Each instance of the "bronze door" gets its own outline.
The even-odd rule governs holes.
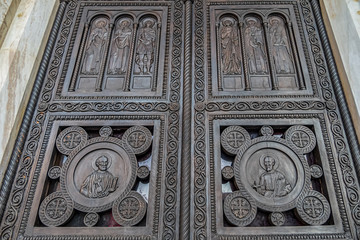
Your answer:
[[[22,131],[28,130],[25,142],[14,150],[13,156],[1,194],[6,204],[2,208],[1,237],[8,239],[358,239],[360,220],[358,173],[359,151],[322,21],[318,4],[316,0],[240,1],[187,0],[163,1],[73,1],[61,1],[28,108],[31,124],[24,120]]]

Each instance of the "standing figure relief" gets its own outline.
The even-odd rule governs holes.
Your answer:
[[[139,71],[138,73],[142,75],[152,73],[152,66],[154,62],[154,56],[156,37],[156,25],[153,19],[146,19],[140,27],[139,32],[136,52],[135,63],[138,65]]]
[[[118,22],[116,30],[114,35],[111,52],[110,56],[109,71],[110,74],[122,74],[126,72],[130,50],[131,41],[133,32],[131,28],[130,29],[131,22],[128,18]]]
[[[105,45],[108,33],[107,24],[107,19],[101,18],[95,21],[90,32],[86,47],[82,71],[83,74],[97,74],[99,73],[102,57],[105,49]]]
[[[270,38],[272,49],[272,56],[275,62],[276,72],[280,74],[283,73],[294,73],[294,69],[292,59],[290,53],[289,47],[289,43],[286,32],[283,22],[280,18],[276,17],[272,17],[269,22],[270,22]]]
[[[238,33],[236,26],[233,21],[234,20],[226,19],[222,21],[222,26],[220,30],[221,46],[221,58],[222,70],[224,74],[241,74],[241,54],[239,38]]]
[[[246,18],[245,41],[249,66],[249,70],[251,74],[263,74],[267,72],[267,64],[265,51],[263,33],[258,19],[253,17]]]

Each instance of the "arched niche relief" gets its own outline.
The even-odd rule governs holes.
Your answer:
[[[77,57],[77,61],[68,91],[88,92],[135,91],[156,91],[157,85],[157,78],[159,47],[160,37],[161,32],[160,25],[160,18],[156,15],[144,13],[136,17],[131,14],[121,14],[111,18],[107,16],[98,14],[90,19],[85,26],[82,39]]]
[[[133,16],[129,15],[121,15],[114,21],[114,27],[112,36],[110,44],[108,61],[106,74],[107,74],[106,80],[104,84],[104,90],[115,91],[113,90],[121,91],[124,89],[126,81],[128,81],[130,75],[130,71],[132,54],[134,47],[134,38],[136,30],[136,23]]]
[[[215,31],[216,38],[217,72],[217,86],[219,91],[269,91],[278,90],[283,91],[302,90],[306,89],[296,45],[291,22],[286,14],[279,11],[271,11],[267,13],[263,13],[255,11],[248,11],[241,14],[230,12],[223,12],[217,16]]]
[[[105,15],[95,15],[91,20],[86,23],[78,55],[78,60],[75,66],[74,71],[70,85],[69,91],[82,90],[88,90],[101,91],[102,81],[108,47],[109,40],[111,33],[110,18]]]
[[[127,83],[125,90],[143,90],[155,91],[157,82],[157,75],[158,59],[160,32],[160,22],[158,18],[153,15],[147,14],[140,17],[136,35],[134,55],[134,59],[132,63],[132,82]]]
[[[279,90],[301,90],[305,89],[305,87],[302,78],[298,73],[301,71],[296,51],[294,39],[288,27],[289,27],[288,21],[286,19],[282,14],[276,13],[271,13],[267,18],[269,41],[270,57],[273,70],[275,78],[276,84]]]
[[[243,67],[243,52],[241,42],[238,17],[233,14],[225,14],[220,16],[216,25],[217,45],[218,67],[218,86],[220,90],[244,90]]]
[[[243,20],[243,31],[245,47],[246,59],[246,66],[248,70],[248,78],[250,83],[246,90],[270,90],[272,86],[270,75],[269,63],[268,58],[268,48],[266,42],[266,35],[264,29],[263,20],[261,16],[257,14],[246,14]]]

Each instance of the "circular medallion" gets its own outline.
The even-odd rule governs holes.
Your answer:
[[[49,178],[54,180],[59,178],[61,173],[61,167],[57,166],[54,166],[50,168],[48,172],[48,176]]]
[[[310,172],[308,164],[303,155],[300,154],[289,146],[285,140],[278,137],[270,136],[254,138],[250,143],[242,147],[235,158],[234,163],[234,172],[235,182],[239,189],[248,192],[255,201],[257,206],[264,210],[274,212],[282,212],[295,208],[298,197],[305,194],[310,189]]]
[[[322,169],[319,165],[315,164],[314,164],[310,166],[310,172],[312,177],[315,178],[321,178],[323,174],[323,170]]]
[[[59,226],[65,223],[69,220],[72,215],[73,211],[73,203],[68,196],[64,195],[60,192],[54,192],[45,198],[42,202],[40,206],[39,213],[39,217],[42,223],[47,226],[52,227]]]
[[[263,126],[260,130],[260,134],[263,136],[272,136],[274,132],[273,128],[270,126]]]
[[[135,154],[141,154],[146,152],[150,146],[152,141],[152,135],[150,131],[146,128],[142,126],[135,126],[130,128],[129,128],[124,134],[122,138],[125,142],[126,141]]]
[[[80,127],[69,127],[65,129],[58,135],[56,142],[57,149],[63,154],[68,155],[75,149],[86,143],[88,136],[88,135],[84,129]]]
[[[302,220],[308,224],[313,225],[319,225],[323,224],[327,221],[330,216],[330,206],[328,202],[324,196],[320,193],[316,191],[311,190],[306,196],[299,199],[296,208],[298,214]]]
[[[144,180],[148,179],[150,174],[150,172],[147,166],[140,166],[137,171],[137,175],[139,179]]]
[[[301,153],[304,154],[311,152],[315,147],[316,145],[316,139],[314,133],[308,128],[304,126],[298,125],[290,127],[285,134],[285,138],[289,145],[290,145],[295,149]]]
[[[90,139],[84,146],[71,153],[63,166],[60,179],[60,184],[62,192],[67,193],[74,202],[74,208],[81,211],[88,212],[100,212],[105,211],[111,208],[114,201],[120,197],[124,196],[129,193],[136,180],[137,162],[136,158],[129,146],[120,139],[109,137],[107,138],[100,137]]]
[[[229,127],[228,127],[222,132],[221,137],[221,144],[225,152],[226,152],[231,155],[235,155],[239,150],[239,148],[243,146],[246,142],[251,140],[249,133],[243,128],[239,126],[231,126]]]
[[[271,224],[275,226],[280,226],[284,225],[285,221],[285,217],[283,213],[279,212],[275,212],[271,213],[269,217],[270,219]]]
[[[145,217],[147,205],[144,199],[138,192],[132,191],[126,196],[118,199],[114,202],[114,203],[112,211],[113,213],[114,218],[118,224],[122,225],[123,226],[132,226],[137,224]]]
[[[256,215],[257,211],[255,203],[251,198],[247,197],[246,197],[239,191],[237,191],[230,194],[225,198],[224,203],[224,211],[226,219],[232,224],[236,226],[246,226],[250,224],[254,219]]]
[[[88,227],[92,227],[96,225],[99,219],[99,215],[97,213],[91,212],[89,213],[87,213],[84,217],[84,225]]]
[[[107,137],[111,136],[113,131],[111,127],[109,126],[103,126],[99,131],[100,136],[103,137]]]
[[[221,173],[222,172],[223,179],[227,181],[232,179],[234,175],[234,172],[232,167],[230,166],[226,166],[222,169]]]

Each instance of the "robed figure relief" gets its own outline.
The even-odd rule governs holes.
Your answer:
[[[94,171],[89,175],[86,178],[83,182],[80,189],[80,193],[85,196],[89,198],[102,198],[108,196],[112,192],[116,190],[118,186],[118,178],[113,176],[108,170],[111,164],[111,162],[108,157],[103,155],[96,159],[95,164]]]
[[[90,32],[86,47],[82,70],[82,74],[97,74],[99,73],[102,57],[105,50],[105,45],[108,33],[107,24],[107,19],[101,18],[95,21]]]
[[[257,192],[265,197],[272,198],[285,196],[291,192],[292,188],[285,175],[276,169],[280,166],[279,165],[278,159],[272,156],[263,156],[260,160],[260,165],[265,171],[259,177],[258,183],[255,182],[253,187]]]
[[[263,32],[258,19],[253,17],[246,18],[245,41],[247,51],[249,68],[249,72],[252,74],[263,74],[267,72],[267,64],[265,50]]]
[[[140,26],[139,31],[138,38],[137,42],[136,55],[135,61],[139,69],[139,73],[142,75],[145,74],[149,74],[153,71],[152,66],[154,62],[154,56],[156,37],[156,25],[154,20],[150,19],[145,19]]]
[[[241,74],[241,55],[239,41],[238,31],[235,25],[233,20],[227,19],[222,21],[222,26],[220,30],[221,46],[221,60],[222,60],[221,64],[223,73],[231,75],[236,74]]]
[[[126,72],[130,50],[131,41],[133,32],[131,28],[131,22],[128,18],[118,22],[116,30],[114,34],[114,38],[113,39],[111,52],[110,56],[109,71],[110,74],[122,74]]]
[[[269,22],[270,22],[270,38],[272,49],[272,56],[275,62],[276,72],[280,74],[283,73],[294,73],[294,69],[292,59],[290,54],[289,43],[286,31],[283,22],[280,18],[276,17],[272,17]]]

